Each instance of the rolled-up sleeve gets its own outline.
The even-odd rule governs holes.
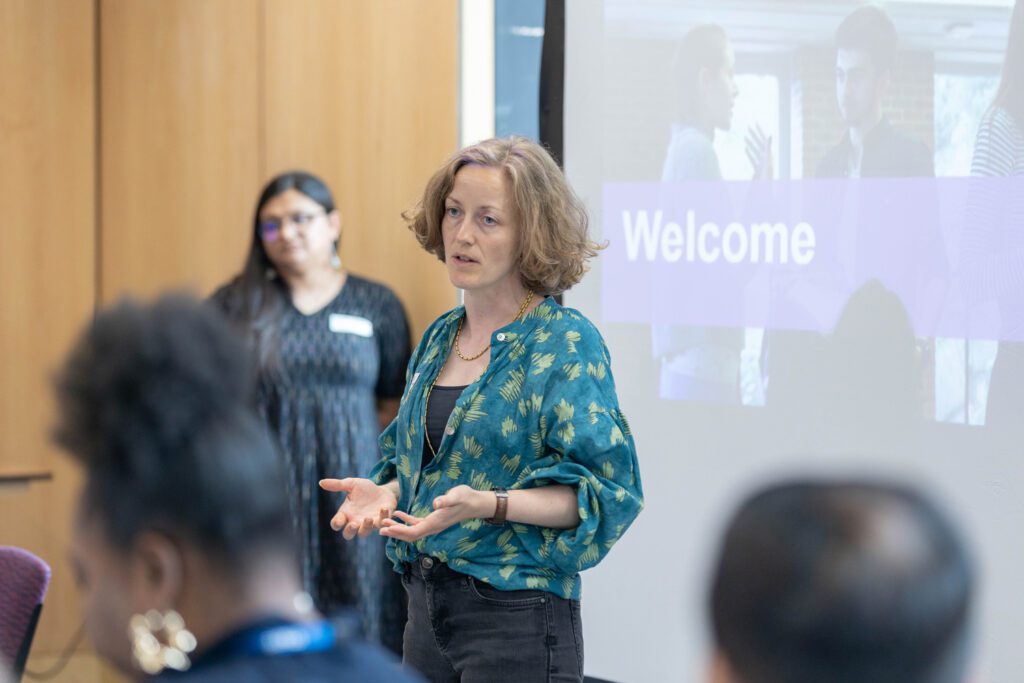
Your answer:
[[[395,443],[395,434],[397,430],[397,417],[388,426],[379,437],[378,442],[381,458],[369,473],[368,478],[379,486],[394,480],[397,476],[396,452]]]
[[[580,521],[576,528],[543,533],[545,541],[538,552],[559,570],[569,575],[596,565],[633,522],[643,507],[643,496],[635,444],[627,422],[619,408],[607,350],[595,329],[575,342],[575,352],[562,367],[549,378],[543,400],[540,424],[545,454],[517,487],[528,488],[554,484],[568,485],[576,489]]]

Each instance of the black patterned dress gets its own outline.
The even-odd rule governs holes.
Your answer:
[[[344,496],[319,489],[319,479],[366,475],[380,458],[377,441],[380,430],[376,409],[376,399],[400,399],[410,350],[409,326],[401,303],[388,287],[350,274],[338,295],[322,309],[308,316],[289,305],[280,325],[279,372],[261,377],[258,387],[258,408],[277,439],[287,467],[295,527],[301,544],[304,581],[319,610],[327,614],[344,607],[356,607],[361,614],[366,637],[400,653],[405,617],[405,594],[399,578],[384,555],[384,539],[377,535],[345,542],[329,525]],[[213,301],[230,312],[230,284],[214,294]]]

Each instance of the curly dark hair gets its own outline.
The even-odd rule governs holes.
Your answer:
[[[86,481],[82,500],[85,512],[98,515],[113,546],[127,550],[142,531],[157,531],[189,543],[230,567],[241,567],[258,552],[291,551],[294,546],[286,491],[279,458],[251,408],[253,372],[244,341],[217,312],[186,295],[170,295],[147,306],[128,299],[100,312],[79,338],[55,380],[59,411],[54,437],[85,469]]]

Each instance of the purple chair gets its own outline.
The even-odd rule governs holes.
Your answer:
[[[30,552],[13,546],[0,546],[0,656],[12,665],[16,681],[20,677],[24,669],[51,576],[51,571],[48,565]]]

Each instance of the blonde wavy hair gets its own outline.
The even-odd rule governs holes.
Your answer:
[[[588,269],[587,262],[606,246],[592,241],[589,236],[586,210],[567,182],[563,173],[546,149],[527,138],[514,136],[507,138],[492,138],[467,147],[453,155],[428,181],[421,201],[403,216],[422,247],[445,262],[442,228],[446,199],[453,189],[455,176],[463,166],[473,164],[503,170],[510,190],[510,202],[519,226],[518,264],[520,279],[525,287],[542,295],[561,293],[579,282]]]

